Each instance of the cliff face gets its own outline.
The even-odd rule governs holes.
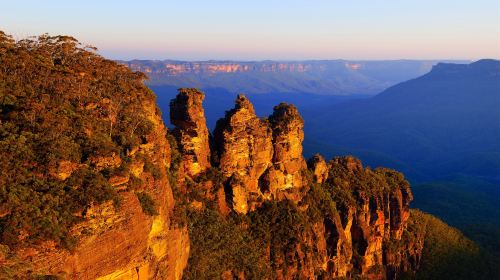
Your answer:
[[[244,214],[258,206],[261,201],[271,199],[279,200],[287,197],[291,199],[300,200],[297,192],[305,185],[305,181],[300,171],[305,169],[305,161],[302,155],[303,127],[303,121],[293,105],[281,104],[274,108],[274,112],[268,120],[261,120],[255,114],[253,106],[245,96],[241,95],[237,98],[235,108],[228,112],[225,117],[218,122],[214,134],[215,142],[219,156],[219,167],[226,181],[226,189],[235,211]]]
[[[171,163],[171,149],[166,137],[167,133],[153,95],[143,84],[144,76],[103,58],[83,47],[73,38],[64,36],[50,37],[46,35],[17,43],[0,31],[0,80],[2,100],[7,96],[12,101],[0,104],[0,165],[2,175],[0,179],[0,202],[2,214],[0,218],[0,279],[29,279],[47,276],[56,276],[67,279],[180,279],[188,260],[190,243],[187,229],[172,222],[175,199],[167,174]]]
[[[271,266],[271,278],[284,279],[306,278],[313,279],[321,275],[327,278],[364,276],[373,279],[393,279],[403,272],[412,271],[418,266],[422,243],[404,244],[403,239],[409,216],[409,203],[412,199],[409,185],[401,174],[388,169],[364,169],[359,160],[352,157],[337,158],[327,163],[320,155],[313,156],[307,165],[302,155],[303,121],[294,105],[282,104],[275,107],[272,115],[267,119],[260,119],[256,116],[252,105],[244,95],[237,97],[235,108],[227,112],[225,117],[218,122],[214,134],[213,153],[216,157],[214,168],[220,171],[221,177],[219,181],[203,176],[212,185],[221,184],[218,193],[223,192],[231,210],[241,215],[249,215],[250,222],[242,226],[248,230],[266,249],[263,256]],[[220,274],[227,278],[235,277],[240,279],[253,278],[252,273],[233,268],[227,268]],[[192,192],[205,183],[196,179],[187,192]],[[284,230],[292,233],[283,239],[280,228],[290,222]],[[197,207],[197,211],[208,211],[211,204],[207,201],[205,206]],[[189,269],[189,275],[198,268],[194,261]],[[269,230],[262,229],[262,220],[269,224]],[[261,230],[270,232],[259,237]],[[190,234],[197,235],[195,227]],[[200,250],[200,244],[191,244]],[[293,227],[301,228],[295,233]],[[281,215],[274,211],[285,211]]]
[[[319,279],[346,278],[394,279],[405,273],[412,274],[419,267],[426,225],[415,219],[408,228],[412,196],[408,182],[396,170],[364,168],[359,160],[350,156],[335,158],[327,162],[318,154],[306,163],[302,155],[303,121],[294,105],[280,103],[268,119],[258,118],[250,101],[243,95],[238,96],[234,107],[218,122],[212,138],[207,129],[202,104],[204,93],[194,89],[181,89],[171,104],[171,121],[176,127],[171,134],[165,129],[153,95],[143,84],[144,76],[99,56],[83,47],[74,38],[63,36],[43,36],[16,42],[0,31],[0,167],[0,279],[23,279],[53,277],[72,279]]]
[[[420,76],[428,72],[437,61],[354,61],[338,60],[296,61],[214,61],[131,60],[133,61],[119,61],[134,71],[139,71],[146,74],[149,78],[148,84],[154,86],[159,90],[165,85],[174,89],[190,84],[206,90],[212,89],[214,93],[218,93],[217,88],[234,93],[243,92],[247,94],[308,93],[327,95],[378,94],[389,86]]]
[[[116,209],[111,202],[92,206],[86,210],[82,217],[84,221],[71,228],[71,235],[78,240],[75,248],[70,251],[61,248],[49,241],[26,247],[19,247],[12,258],[21,263],[29,263],[30,274],[47,275],[56,275],[68,279],[181,279],[183,270],[186,265],[189,254],[189,239],[186,228],[178,228],[170,222],[175,201],[166,174],[170,164],[170,148],[165,136],[166,132],[155,104],[143,104],[144,111],[153,125],[152,132],[145,136],[145,141],[136,149],[130,152],[131,166],[130,173],[110,178],[112,185],[120,191],[121,207]],[[153,216],[146,215],[137,196],[133,189],[148,193],[155,202],[157,214]],[[114,165],[118,168],[124,167],[125,163],[117,163],[110,158],[99,158],[103,166]],[[145,170],[145,156],[152,161],[147,163],[159,166],[159,174],[152,174],[152,170]],[[134,185],[133,181],[139,180],[139,185]]]
[[[278,244],[272,238],[269,242],[270,250],[267,257],[273,265],[274,277],[278,279],[316,279],[321,275],[322,279],[343,278],[394,279],[403,273],[411,273],[418,268],[423,247],[422,236],[411,238],[403,238],[403,234],[422,234],[408,232],[407,225],[409,214],[408,205],[412,198],[408,184],[399,173],[385,169],[375,170],[365,169],[357,159],[351,157],[335,158],[327,164],[328,179],[321,184],[317,184],[303,199],[298,205],[298,211],[303,213],[303,224],[297,234]],[[317,168],[310,171],[317,171],[324,163],[317,155],[314,161]],[[331,198],[334,206],[317,202]],[[327,197],[319,194],[326,191]],[[283,250],[282,243],[288,244]],[[286,229],[292,231],[292,227]]]
[[[160,64],[146,65],[140,62],[127,62],[128,66],[135,71],[140,71],[146,73],[160,73],[172,76],[176,76],[184,74],[197,74],[204,73],[208,74],[225,73],[254,72],[283,72],[298,73],[315,71],[318,72],[326,71],[326,66],[308,62],[286,63],[273,62],[265,63],[229,62],[165,62]],[[348,69],[356,70],[360,68],[361,64],[355,64],[345,63],[345,67]]]

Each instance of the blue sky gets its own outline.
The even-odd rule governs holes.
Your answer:
[[[185,59],[189,60],[222,59],[250,60],[257,59],[402,59],[461,59],[500,58],[500,1],[496,0],[253,0],[180,0],[175,1],[79,0],[31,0],[2,1],[0,12],[0,29],[18,38],[44,33],[72,35],[81,41],[96,46],[104,56],[116,59],[142,58],[147,59]]]

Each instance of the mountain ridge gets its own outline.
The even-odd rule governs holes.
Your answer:
[[[402,81],[421,75],[429,71],[439,60],[405,60],[373,61],[337,60],[274,61],[270,60],[262,61],[184,61],[162,60],[133,60],[129,61],[118,61],[133,70],[146,73],[149,77],[148,85],[161,86],[190,87],[195,86],[202,89],[211,88],[222,88],[234,93],[243,92],[250,94],[263,94],[275,92],[302,93],[329,95],[352,95],[375,94],[390,86]]]
[[[349,101],[330,107],[328,112],[318,113],[315,118],[310,118],[308,133],[314,135],[321,133],[333,138],[338,137],[337,145],[349,148],[356,155],[355,149],[362,149],[380,152],[411,165],[425,173],[434,174],[425,169],[433,158],[452,160],[459,155],[463,158],[473,158],[479,156],[481,152],[487,152],[494,157],[494,151],[499,151],[500,131],[499,119],[500,101],[500,82],[498,78],[500,60],[481,60],[468,65],[443,64],[436,66],[429,74],[398,84],[371,98],[357,101]],[[495,168],[499,164],[493,164],[486,169],[473,171],[470,167],[464,167],[463,171],[479,175],[492,176],[499,173]],[[330,119],[336,121],[327,128],[320,124]],[[447,166],[443,165],[439,170],[451,169],[451,161]],[[365,157],[361,157],[371,164],[377,162]],[[400,139],[396,142],[387,141],[388,139]],[[451,151],[458,154],[451,155]],[[434,173],[441,173],[436,169]],[[451,172],[447,171],[444,176]]]

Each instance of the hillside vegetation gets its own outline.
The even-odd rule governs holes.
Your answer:
[[[436,217],[417,210],[412,210],[409,227],[424,232],[424,248],[422,254],[422,264],[413,279],[497,279],[500,275],[500,270],[497,265],[498,260],[482,251],[479,246],[469,239],[464,236],[461,232],[454,228],[449,226]]]
[[[315,114],[314,118],[305,115],[305,119],[309,121],[307,130],[311,144],[322,145],[325,154],[353,154],[359,157],[369,165],[377,166],[382,164],[402,171],[412,180],[433,180],[459,174],[487,177],[497,179],[500,171],[500,61],[494,60],[480,60],[470,64],[437,64],[429,74],[396,85],[369,99],[348,102],[327,107]]]
[[[117,208],[121,201],[107,180],[113,175],[127,172],[128,153],[141,144],[150,127],[149,121],[139,109],[145,101],[154,101],[155,95],[142,84],[145,77],[142,73],[134,73],[125,67],[96,55],[92,47],[81,45],[73,37],[44,35],[15,42],[12,38],[0,31],[0,232],[0,243],[12,245],[44,239],[51,239],[70,247],[74,242],[68,232],[69,228],[81,219],[82,213],[92,204],[112,200]]]

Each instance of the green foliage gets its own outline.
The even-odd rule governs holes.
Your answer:
[[[473,242],[464,236],[461,232],[454,228],[447,225],[436,217],[424,213],[417,210],[412,210],[409,225],[410,228],[419,228],[425,232],[424,241],[425,239],[421,266],[416,275],[415,279],[496,279],[500,276],[498,267],[493,258],[487,255]]]
[[[312,184],[310,189],[304,200],[308,207],[307,215],[311,220],[313,222],[320,222],[327,218],[333,219],[334,213],[337,213],[336,204],[333,198],[334,194],[330,191],[317,184]]]
[[[22,242],[35,242],[41,239],[51,239],[67,247],[74,246],[75,240],[68,234],[70,227],[81,220],[81,215],[90,205],[110,201],[119,206],[120,199],[107,180],[116,173],[128,173],[126,166],[130,160],[126,155],[145,141],[145,136],[152,131],[152,123],[147,119],[143,104],[154,104],[155,97],[143,84],[144,76],[112,61],[106,60],[95,53],[94,49],[82,45],[73,38],[65,36],[43,36],[17,41],[0,32],[0,211],[7,214],[0,218],[0,243],[16,245]],[[122,158],[123,166],[116,168],[97,166],[96,161],[109,162],[116,154]],[[146,167],[156,178],[160,173],[154,165],[148,163]],[[75,168],[65,171],[60,169],[62,163],[70,163]],[[58,173],[66,173],[68,177],[60,177]],[[20,241],[19,235],[26,237]]]
[[[160,167],[158,167],[158,165],[152,162],[147,158],[145,158],[144,163],[144,171],[151,173],[154,179],[159,179],[162,177],[162,173]]]
[[[152,197],[148,194],[144,192],[137,192],[136,194],[142,208],[143,212],[150,216],[154,216],[159,214],[158,213],[156,209],[156,204]]]
[[[414,207],[433,214],[441,218],[449,224],[460,229],[467,237],[475,241],[489,252],[500,258],[500,215],[500,210],[498,206],[500,202],[500,185],[497,181],[480,178],[475,178],[467,176],[459,176],[448,179],[412,185],[412,191],[415,198],[412,205]]]
[[[247,279],[264,279],[268,278],[270,271],[267,262],[263,257],[265,253],[263,244],[259,240],[254,238],[243,226],[237,217],[223,217],[215,210],[206,209],[201,212],[189,212],[189,222],[188,226],[191,244],[189,262],[188,266],[184,272],[185,279],[219,279],[224,271],[243,272]]]
[[[179,149],[178,144],[175,138],[171,133],[167,133],[167,135],[166,136],[170,146],[171,158],[170,168],[167,173],[168,178],[170,183],[170,186],[173,188],[174,192],[177,190],[177,177],[181,162],[181,155]]]
[[[304,233],[310,231],[312,223],[304,212],[298,210],[294,203],[287,200],[278,202],[274,201],[266,202],[256,210],[249,214],[249,227],[252,234],[256,240],[261,240],[270,247],[271,261],[271,266],[274,271],[286,268],[287,263],[286,253],[295,251],[296,246],[300,244]],[[282,264],[275,262],[279,259],[285,260]]]

